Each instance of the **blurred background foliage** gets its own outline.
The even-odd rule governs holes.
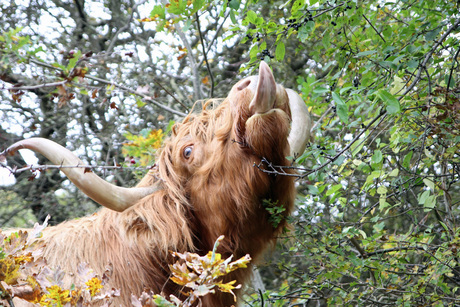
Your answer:
[[[31,1],[0,2],[2,13],[0,27],[0,150],[21,139],[36,136],[52,139],[74,151],[88,164],[96,166],[123,165],[122,170],[94,169],[102,176],[120,185],[128,186],[137,182],[132,167],[152,166],[151,158],[172,121],[179,120],[192,109],[195,101],[225,95],[236,81],[252,73],[261,59],[270,63],[278,82],[301,93],[312,114],[315,139],[297,160],[299,196],[295,213],[291,218],[293,230],[284,234],[278,247],[260,267],[266,290],[248,292],[243,303],[249,306],[357,306],[455,306],[460,304],[459,228],[460,122],[459,54],[460,50],[460,5],[458,1],[384,1],[237,1],[149,1],[113,0]],[[27,225],[28,220],[42,220],[51,213],[52,223],[94,212],[98,207],[73,187],[57,170],[16,172],[15,184],[2,186],[0,193],[0,227]],[[8,159],[8,167],[23,167],[26,163],[21,155]],[[45,164],[44,158],[38,157],[38,164]]]

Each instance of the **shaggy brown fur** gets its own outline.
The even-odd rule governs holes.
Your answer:
[[[274,109],[264,114],[251,115],[248,107],[253,95],[250,90],[234,91],[215,109],[209,109],[207,104],[199,115],[191,114],[181,123],[174,126],[172,135],[165,143],[157,159],[157,167],[146,175],[137,186],[148,186],[157,180],[163,180],[164,189],[146,197],[122,213],[104,209],[91,216],[67,222],[45,229],[42,240],[45,244],[45,256],[51,266],[59,266],[69,272],[76,271],[78,262],[87,262],[97,273],[102,273],[109,262],[113,265],[113,275],[109,281],[111,287],[122,289],[118,305],[129,306],[131,294],[140,295],[145,287],[159,293],[180,295],[180,289],[169,280],[170,272],[167,265],[172,262],[168,251],[189,251],[204,254],[211,250],[216,239],[222,234],[226,237],[217,250],[225,257],[232,255],[237,259],[247,254],[256,259],[286,224],[283,220],[275,229],[268,221],[269,216],[262,204],[266,198],[286,208],[285,215],[289,214],[293,208],[295,189],[292,177],[268,175],[253,166],[264,158],[276,165],[288,165],[289,145],[287,141],[290,127],[290,113],[285,90],[278,90]],[[233,297],[227,294],[217,294],[204,297],[203,306],[230,306],[234,304]],[[250,277],[251,269],[239,269],[228,276],[228,280],[237,279],[238,283],[244,283]],[[182,153],[187,146],[194,146],[190,158],[186,159]]]

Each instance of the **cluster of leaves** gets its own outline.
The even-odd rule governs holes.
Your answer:
[[[187,1],[177,0],[172,0],[165,5],[155,5],[150,14],[150,17],[141,19],[140,21],[147,22],[155,21],[157,25],[157,31],[172,30],[171,26],[179,22],[184,21],[183,31],[187,31],[190,27],[193,21],[194,15],[204,10],[210,5],[214,5],[213,1],[207,0],[191,0]],[[219,15],[222,17],[227,8],[230,8],[229,14],[232,20],[236,22],[235,14],[240,5],[240,1],[236,0],[229,1],[226,1],[220,8]]]
[[[286,218],[286,213],[285,215],[286,208],[283,206],[278,204],[278,201],[274,202],[270,200],[263,200],[263,205],[269,214],[269,221],[275,229],[276,228],[277,228],[279,224],[285,220]]]
[[[78,266],[77,272],[73,272],[72,279],[80,281],[69,286],[67,273],[58,268],[52,269],[46,265],[46,260],[41,256],[42,251],[36,240],[47,225],[47,219],[42,225],[36,224],[32,230],[14,232],[8,236],[0,233],[0,303],[13,305],[14,300],[22,300],[42,306],[88,306],[94,303],[107,304],[115,297],[120,295],[119,291],[114,289],[103,291],[104,287],[111,275],[111,268],[107,268],[106,272],[99,278],[84,262]],[[132,305],[137,307],[146,306],[194,306],[201,301],[202,297],[217,290],[221,292],[230,293],[236,298],[233,290],[241,288],[241,285],[235,285],[236,280],[224,282],[223,278],[228,274],[240,268],[246,268],[252,259],[247,255],[235,261],[230,257],[224,260],[216,250],[223,237],[223,235],[216,240],[213,251],[204,256],[187,252],[183,253],[173,252],[171,254],[180,260],[170,266],[172,274],[171,280],[184,288],[183,292],[186,299],[182,300],[172,295],[168,299],[161,295],[145,292],[138,298],[133,296]]]
[[[42,250],[37,240],[41,235],[42,230],[47,226],[47,218],[42,225],[35,224],[34,228],[26,231],[21,230],[7,235],[0,232],[0,302],[12,306],[16,300],[22,300],[42,306],[87,306],[94,302],[107,303],[114,297],[120,295],[116,290],[101,291],[109,278],[110,270],[109,268],[102,277],[96,276],[92,270],[85,264],[80,264],[77,271],[72,275],[80,282],[67,286],[69,276],[59,268],[52,268],[48,267],[45,260],[42,256]]]
[[[170,307],[179,306],[184,307],[197,306],[201,306],[201,298],[217,291],[233,294],[236,303],[236,297],[233,290],[241,288],[241,285],[235,285],[236,280],[224,282],[223,279],[226,275],[240,268],[246,268],[251,260],[250,256],[247,255],[235,261],[232,261],[232,256],[226,259],[222,259],[220,254],[216,252],[217,247],[224,237],[222,236],[216,240],[213,250],[206,255],[200,256],[195,253],[186,252],[184,253],[172,252],[173,256],[179,258],[177,262],[169,266],[172,273],[171,280],[177,284],[184,287],[183,294],[187,297],[184,301],[172,294],[168,299],[163,296],[151,293],[144,292],[139,298],[132,298],[133,307],[141,307],[151,304],[161,307]]]
[[[18,33],[22,30],[21,26],[4,32],[0,36],[0,44],[1,48],[0,55],[0,63],[2,64],[2,68],[4,68],[11,64],[12,61],[24,61],[26,56],[27,55],[32,56],[44,50],[40,47],[34,47],[29,36],[25,35],[21,35]]]
[[[148,129],[142,129],[138,135],[133,134],[128,131],[125,135],[126,139],[130,142],[123,143],[122,153],[130,164],[138,164],[142,166],[147,166],[150,162],[154,160],[156,152],[161,146],[165,133],[160,129],[156,130]],[[139,160],[137,162],[135,158]]]

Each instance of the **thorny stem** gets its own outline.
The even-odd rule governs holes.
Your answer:
[[[18,169],[9,167],[4,163],[0,161],[0,167],[7,169],[13,175],[27,171],[35,172],[36,171],[44,171],[52,169],[76,168],[83,168],[86,170],[90,171],[98,169],[101,170],[123,170],[127,169],[128,170],[148,170],[152,169],[152,166],[141,167],[121,166],[122,165],[106,166],[80,165],[31,165],[23,167]]]

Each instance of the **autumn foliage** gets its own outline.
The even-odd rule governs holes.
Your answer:
[[[74,283],[69,287],[65,287],[66,273],[59,268],[52,268],[47,265],[46,260],[42,256],[42,252],[34,238],[40,237],[42,231],[47,225],[47,219],[43,225],[36,224],[32,230],[28,231],[20,230],[9,235],[0,233],[0,304],[14,306],[14,302],[18,303],[25,301],[38,306],[89,306],[94,304],[106,306],[116,297],[120,295],[119,289],[107,289],[106,282],[110,277],[112,268],[110,264],[102,276],[97,276],[87,264],[81,263],[74,274],[79,277],[80,283]],[[236,279],[225,283],[222,278],[229,273],[240,268],[246,268],[251,260],[249,254],[233,262],[231,257],[224,259],[216,250],[223,237],[222,235],[215,243],[214,250],[203,256],[187,252],[183,253],[171,252],[174,257],[178,259],[175,263],[169,266],[172,273],[171,280],[182,287],[186,298],[183,300],[173,295],[166,297],[147,290],[139,297],[133,295],[131,301],[133,306],[137,307],[148,306],[194,306],[198,303],[201,304],[201,298],[217,291],[231,293],[236,301],[236,297],[232,290],[241,288],[241,284],[236,284]]]
[[[80,264],[75,274],[80,281],[69,287],[64,287],[64,281],[67,274],[59,268],[52,268],[47,265],[46,261],[42,256],[42,251],[34,239],[41,236],[41,232],[47,225],[47,219],[43,225],[36,224],[32,230],[15,232],[8,235],[0,232],[0,302],[7,302],[11,307],[15,301],[24,300],[42,306],[86,306],[93,302],[109,302],[112,297],[118,296],[118,291],[113,289],[105,291],[101,291],[110,275],[110,266],[102,276],[98,276],[84,263]]]

